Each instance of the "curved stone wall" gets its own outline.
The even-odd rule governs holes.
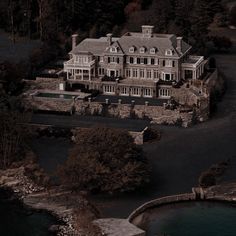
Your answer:
[[[179,202],[189,201],[193,201],[196,200],[196,194],[194,193],[184,193],[186,194],[182,194],[170,196],[160,198],[147,202],[139,207],[135,210],[129,215],[128,220],[129,222],[134,223],[135,218],[136,218],[149,209],[158,207],[162,205]]]

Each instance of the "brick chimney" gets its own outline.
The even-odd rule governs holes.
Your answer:
[[[77,46],[78,34],[73,34],[72,37],[72,50]]]
[[[184,38],[180,37],[177,37],[177,48],[176,48],[180,54],[181,52],[182,54],[182,39]]]
[[[154,26],[146,25],[142,25],[142,31],[143,37],[150,38],[153,36],[153,32]]]
[[[110,47],[112,43],[112,34],[110,33],[106,35],[107,37],[107,41]]]

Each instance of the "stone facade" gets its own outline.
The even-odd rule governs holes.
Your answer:
[[[64,70],[67,74],[67,80],[71,85],[76,84],[80,84],[90,89],[96,89],[108,95],[118,95],[122,96],[170,98],[172,95],[172,84],[178,83],[181,79],[188,80],[195,80],[201,78],[203,75],[206,62],[202,56],[196,56],[190,55],[191,46],[183,41],[182,37],[178,37],[172,34],[157,34],[153,32],[153,26],[142,26],[142,33],[129,32],[118,38],[114,38],[110,33],[106,37],[102,37],[98,39],[86,39],[77,45],[76,39],[76,35],[73,35],[72,50],[69,54],[71,59],[64,63]]]
[[[40,110],[52,111],[67,112],[74,112],[80,115],[90,115],[107,116],[120,118],[122,119],[129,118],[148,119],[157,124],[163,124],[178,125],[186,127],[190,126],[194,121],[205,121],[208,117],[208,113],[204,116],[200,107],[194,110],[190,108],[187,109],[179,107],[173,110],[167,109],[163,106],[156,106],[125,104],[108,104],[96,102],[88,102],[80,100],[75,101],[68,99],[37,98],[39,97],[31,97],[24,98],[25,107],[29,109]]]

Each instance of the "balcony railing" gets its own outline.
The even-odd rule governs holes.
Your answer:
[[[81,67],[85,67],[89,68],[93,66],[95,64],[95,60],[89,61],[91,62],[86,63],[82,62],[84,63],[75,62],[74,59],[72,59],[64,63],[64,66],[67,67],[72,67],[76,68]]]

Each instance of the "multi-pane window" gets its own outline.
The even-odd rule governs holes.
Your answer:
[[[128,95],[129,93],[129,88],[125,87],[121,87],[120,94],[123,95]]]
[[[134,63],[134,59],[135,58],[131,57],[129,59],[130,64],[133,64]]]
[[[170,97],[170,90],[166,88],[161,88],[159,91],[159,96],[162,97]]]
[[[147,70],[147,78],[150,79],[152,78],[152,71],[151,70]]]
[[[130,69],[126,69],[126,77],[130,78],[131,76],[131,70]]]
[[[155,59],[153,58],[151,58],[151,65],[154,65],[155,63]]]
[[[114,93],[115,91],[115,90],[114,86],[109,85],[105,85],[104,88],[104,92],[107,93]]]
[[[168,67],[172,67],[172,60],[166,60],[165,62],[165,66]]]
[[[132,77],[137,78],[138,76],[138,70],[137,69],[133,69],[133,73]]]
[[[148,97],[152,97],[152,94],[151,89],[144,89],[143,92],[143,96]]]
[[[140,96],[140,88],[132,88],[131,91],[132,95],[136,96]]]
[[[140,78],[145,78],[145,73],[144,69],[140,69]]]
[[[154,70],[154,79],[158,79],[158,70]]]

